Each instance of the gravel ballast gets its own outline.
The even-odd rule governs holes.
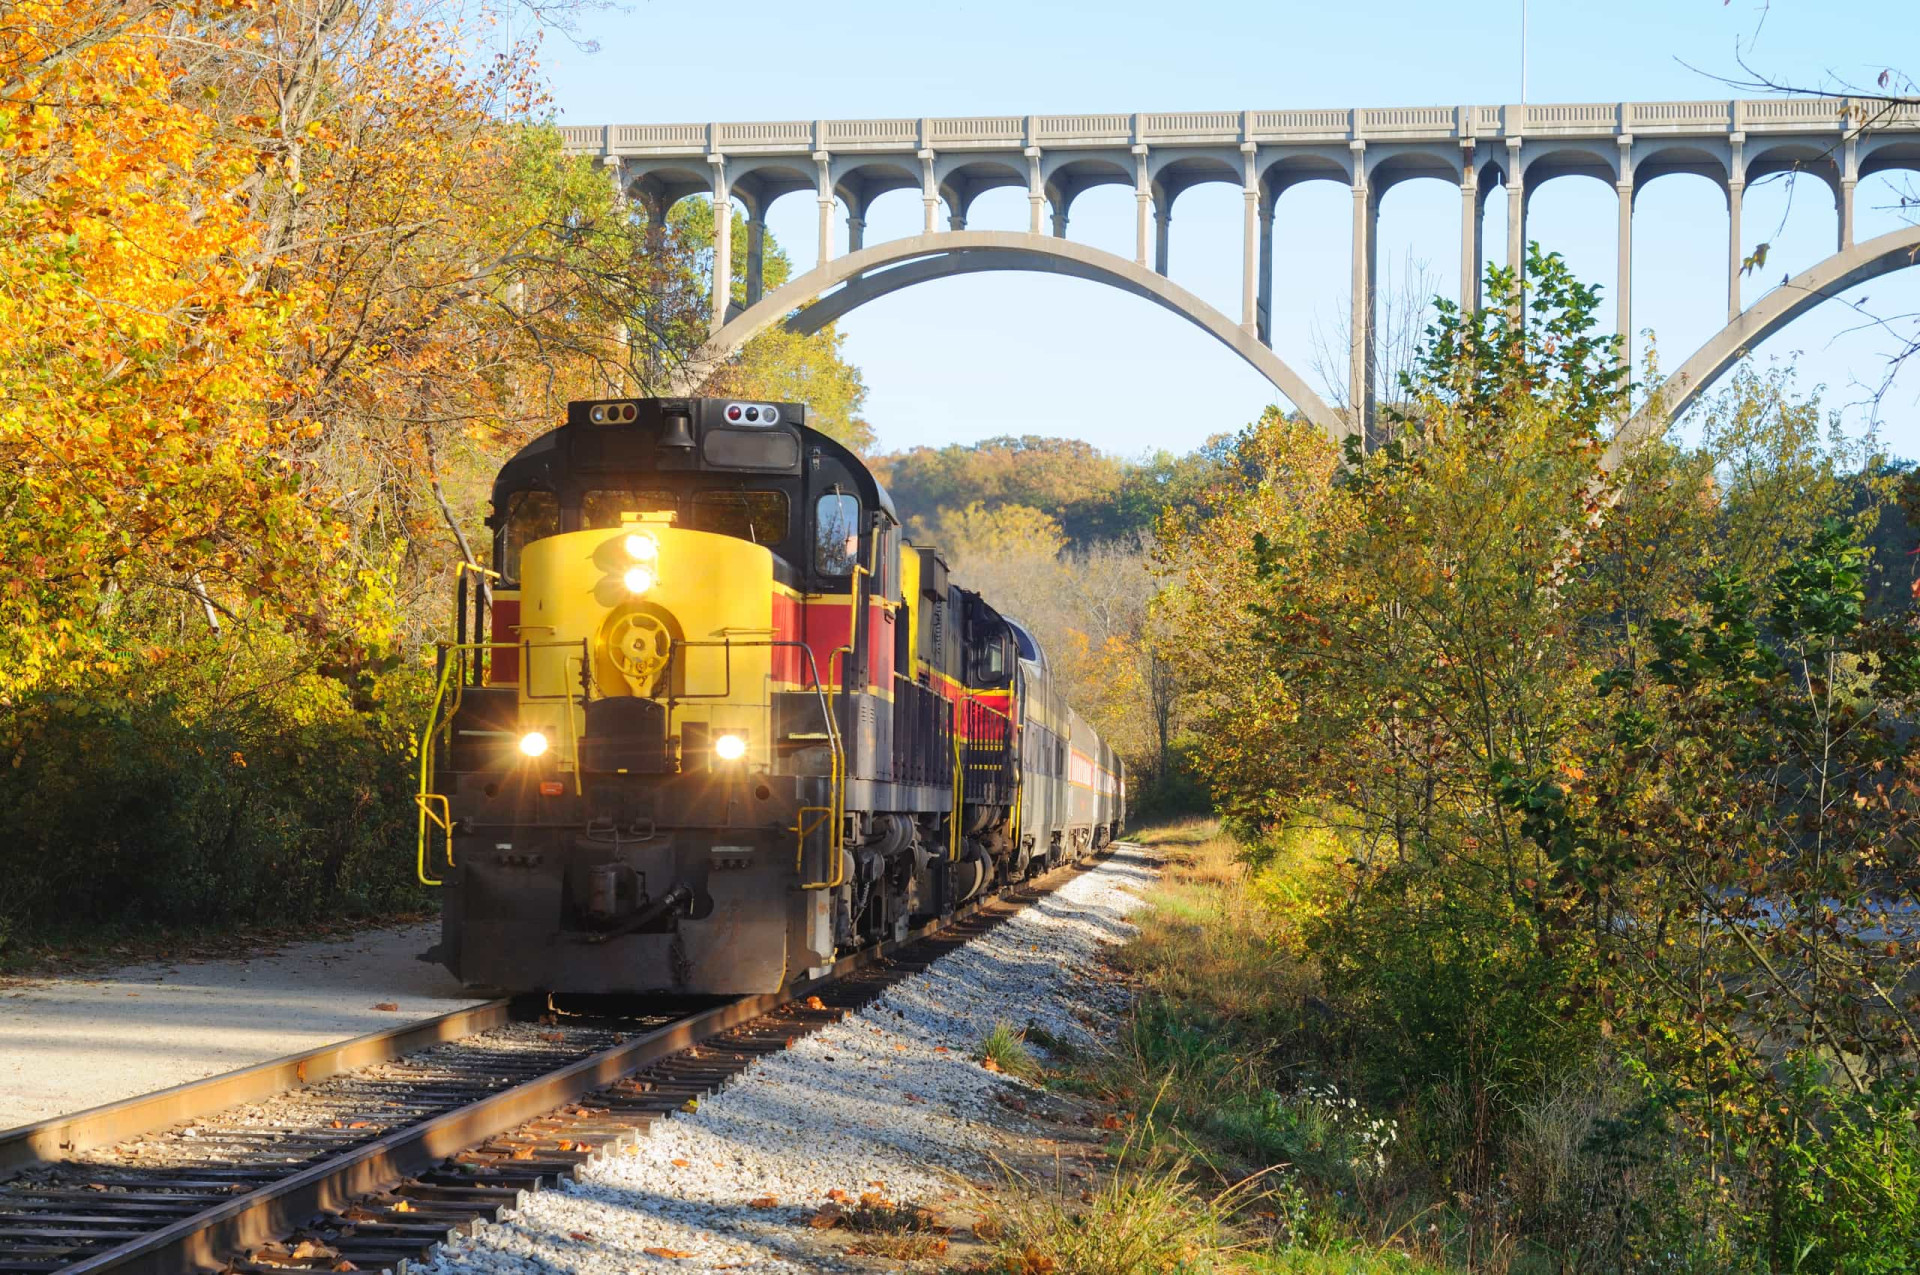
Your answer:
[[[1100,951],[1132,933],[1127,919],[1155,871],[1145,854],[1123,844],[1109,857],[972,942],[901,982],[859,1012],[759,1061],[696,1110],[658,1125],[626,1153],[582,1166],[578,1180],[537,1194],[507,1219],[435,1249],[424,1269],[438,1273],[608,1272],[649,1269],[791,1271],[819,1269],[822,1257],[806,1221],[836,1190],[852,1200],[871,1190],[896,1201],[924,1202],[951,1190],[954,1177],[984,1170],[995,1093],[1022,1083],[984,1069],[972,1053],[997,1023],[1039,1027],[1061,1041],[1089,1047],[1124,1006],[1125,993],[1099,959]]]

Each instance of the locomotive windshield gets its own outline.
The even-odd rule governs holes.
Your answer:
[[[786,539],[790,515],[788,497],[784,492],[761,490],[706,490],[693,493],[691,526],[695,529],[728,535],[757,544],[777,544]]]
[[[583,529],[608,529],[621,527],[626,515],[648,512],[677,511],[679,499],[669,490],[589,490],[582,495],[581,524]]]
[[[518,581],[521,551],[528,543],[558,533],[560,529],[560,513],[557,497],[550,491],[532,490],[515,493],[510,499],[501,534],[498,569],[505,581]]]

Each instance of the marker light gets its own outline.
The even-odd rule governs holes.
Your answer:
[[[624,573],[624,585],[631,594],[640,595],[650,590],[656,582],[655,574],[651,568],[644,566],[634,566]]]
[[[714,754],[721,760],[729,762],[739,761],[746,755],[747,743],[743,735],[728,732],[715,738],[712,745]]]
[[[633,533],[625,538],[624,547],[628,556],[636,562],[652,562],[658,559],[659,545],[656,538],[646,533]]]
[[[545,735],[537,730],[527,733],[520,738],[518,745],[521,752],[528,757],[539,757],[546,753],[549,743]]]

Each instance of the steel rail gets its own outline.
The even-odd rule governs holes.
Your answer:
[[[690,1016],[463,1107],[389,1133],[269,1184],[62,1268],[73,1275],[112,1271],[124,1275],[179,1275],[183,1271],[218,1268],[234,1256],[290,1233],[318,1213],[345,1208],[357,1197],[387,1189],[459,1153],[616,1082],[628,1074],[810,994],[854,972],[883,963],[901,949],[937,935],[996,903],[1023,905],[1052,891],[1081,862],[1070,860],[1040,876],[964,906],[905,935],[849,955],[819,974],[775,992],[742,997]]]
[[[423,1048],[496,1028],[509,1022],[509,1001],[500,998],[429,1019],[274,1059],[244,1068],[0,1132],[0,1180],[28,1168],[71,1159],[75,1154],[213,1114],[228,1108],[278,1095],[333,1076],[390,1061]]]

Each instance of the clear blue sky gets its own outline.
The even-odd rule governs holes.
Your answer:
[[[586,124],[839,117],[1507,103],[1520,95],[1519,0],[1460,6],[1397,0],[1069,4],[970,0],[935,5],[848,0],[827,4],[647,0],[583,17],[590,52],[548,35],[542,57],[562,123]],[[1128,455],[1161,445],[1179,451],[1246,422],[1276,397],[1263,379],[1197,329],[1145,302],[1085,281],[1000,273],[943,281],[896,293],[847,317],[847,351],[872,387],[868,413],[886,447],[968,441],[1003,433],[1061,433]],[[1815,0],[1621,0],[1531,0],[1526,95],[1535,102],[1743,96],[1702,72],[1737,75],[1736,46],[1771,77],[1802,83],[1869,82],[1888,64],[1920,77],[1920,5],[1910,0],[1861,0],[1842,9]],[[1651,327],[1671,368],[1725,320],[1725,198],[1704,178],[1672,177],[1646,187],[1635,218],[1635,327]],[[1350,197],[1334,184],[1314,181],[1283,196],[1276,230],[1275,349],[1317,386],[1315,345],[1333,341],[1346,290]],[[1239,192],[1217,184],[1186,191],[1174,206],[1170,275],[1233,317],[1240,311]],[[1437,292],[1458,295],[1458,193],[1452,185],[1418,180],[1393,189],[1382,203],[1381,258],[1387,287],[1412,264]],[[1831,306],[1799,320],[1757,353],[1797,363],[1801,384],[1843,407],[1879,376],[1889,341]],[[1750,187],[1743,214],[1747,243],[1771,242],[1766,283],[1831,251],[1835,218],[1824,184]],[[1528,232],[1613,290],[1615,198],[1594,182],[1556,181],[1535,196]],[[1100,187],[1076,201],[1070,237],[1132,256],[1132,194]],[[1883,435],[1897,453],[1920,457],[1920,367],[1913,367],[1882,405]],[[770,223],[801,271],[813,265],[816,205],[804,194],[776,203]],[[1882,175],[1859,187],[1858,238],[1898,225],[1896,181]],[[867,242],[918,231],[918,192],[895,192],[875,202]],[[1026,228],[1025,192],[1001,189],[975,203],[973,228]],[[1920,311],[1920,269],[1872,285],[1874,310]],[[1489,249],[1504,255],[1501,200],[1489,202]]]

